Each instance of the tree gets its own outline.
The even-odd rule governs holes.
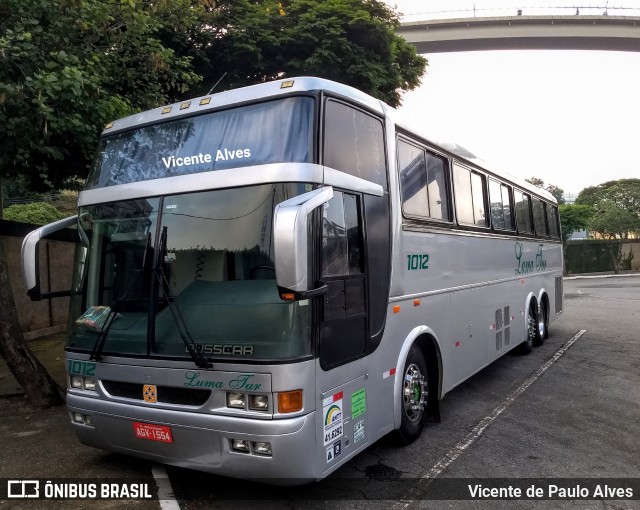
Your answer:
[[[590,206],[582,205],[563,204],[558,207],[559,211],[561,227],[561,237],[564,244],[567,241],[575,231],[587,229],[589,221],[593,213],[593,209]]]
[[[428,62],[416,52],[415,48],[395,33],[400,21],[398,13],[379,0],[281,0],[221,0],[211,4],[201,18],[202,25],[193,26],[191,32],[182,34],[175,31],[167,35],[171,46],[181,55],[193,57],[194,67],[203,78],[202,86],[198,91],[204,94],[222,78],[218,89],[228,89],[278,78],[300,75],[311,75],[335,80],[355,87],[396,107],[401,103],[401,92],[416,88]]]
[[[593,209],[594,213],[589,225],[590,229],[606,238],[627,238],[629,233],[639,231],[638,223],[640,219],[640,179],[622,179],[614,181],[608,181],[599,185],[583,189],[576,199],[576,204],[587,205]]]
[[[32,190],[60,188],[65,179],[76,176],[86,177],[99,133],[108,121],[164,103],[185,91],[197,82],[197,75],[191,71],[189,58],[176,56],[172,50],[164,47],[156,36],[161,27],[181,17],[169,9],[189,6],[187,0],[167,0],[159,3],[137,2],[54,0],[4,0],[0,8],[0,171],[2,177],[25,176]]]
[[[603,238],[616,239],[626,239],[633,232],[640,232],[640,217],[633,212],[611,201],[603,200],[597,203],[596,213],[590,219],[588,223],[588,228],[593,231],[599,233]]]
[[[545,186],[545,182],[541,179],[536,177],[532,177],[525,180],[531,184],[540,188],[544,189],[553,195],[559,205],[565,203],[564,196],[564,190],[553,184],[549,184]]]
[[[164,25],[182,27],[182,19],[190,17],[190,3],[186,0],[166,0],[158,3],[126,1],[74,0],[4,0],[0,5],[0,178],[22,176],[33,190],[57,188],[69,177],[79,176],[85,179],[99,133],[107,121],[169,101],[197,82],[197,75],[191,71],[189,58],[179,56],[161,44],[157,34]],[[4,248],[0,242],[0,353],[34,406],[53,405],[61,402],[61,392],[24,342],[11,292]]]

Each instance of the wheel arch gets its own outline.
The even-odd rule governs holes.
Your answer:
[[[401,424],[402,403],[400,398],[404,367],[411,347],[415,344],[420,348],[425,358],[426,363],[429,376],[430,393],[430,404],[436,405],[442,396],[443,381],[442,360],[440,345],[437,336],[433,330],[427,326],[421,325],[412,329],[403,342],[396,365],[396,375],[394,381],[394,428],[398,429]],[[435,393],[430,390],[434,387],[438,390]]]

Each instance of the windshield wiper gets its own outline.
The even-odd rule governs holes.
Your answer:
[[[163,226],[158,248],[158,253],[154,269],[154,273],[163,292],[167,301],[169,309],[176,325],[181,339],[185,345],[191,357],[198,368],[212,368],[212,364],[210,360],[203,355],[202,352],[198,351],[197,346],[190,334],[182,313],[178,305],[174,294],[167,279],[163,269],[163,265],[166,253],[167,239],[167,226]]]
[[[101,359],[101,354],[109,331],[117,315],[122,304],[126,301],[134,287],[134,285],[138,280],[140,275],[144,275],[148,257],[152,249],[151,244],[151,234],[148,233],[141,267],[134,271],[136,277],[130,279],[125,289],[118,299],[113,302],[108,315],[101,329],[91,352],[89,359],[97,361]]]

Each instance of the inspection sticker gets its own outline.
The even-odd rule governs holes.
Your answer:
[[[324,443],[325,446],[343,436],[343,392],[341,391],[323,400],[323,409]]]
[[[365,433],[364,420],[359,420],[361,421],[356,422],[353,427],[354,431],[353,437],[354,443],[356,443],[365,438]]]

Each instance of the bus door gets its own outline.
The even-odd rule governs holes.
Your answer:
[[[321,430],[320,457],[321,471],[326,471],[352,451],[367,443],[365,434],[366,400],[365,374],[351,368],[351,362],[362,357],[366,353],[367,339],[367,277],[364,271],[364,258],[361,196],[345,192],[334,191],[334,197],[324,205],[322,212],[321,280],[329,287],[320,308],[320,327],[319,358],[322,371],[319,377]]]

